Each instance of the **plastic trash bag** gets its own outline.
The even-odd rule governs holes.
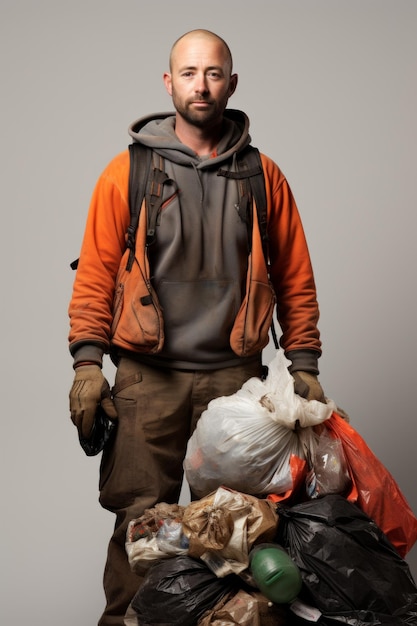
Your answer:
[[[183,526],[181,521],[170,519],[166,519],[161,523],[160,527],[156,533],[155,538],[159,549],[170,555],[184,554],[188,549],[189,542],[183,531]]]
[[[188,541],[183,533],[182,524],[182,519],[185,507],[175,504],[168,504],[163,502],[157,504],[152,508],[145,510],[142,516],[130,521],[127,529],[125,547],[131,569],[139,575],[143,575],[154,562],[159,560],[187,554],[188,550]]]
[[[333,494],[339,494],[344,495],[351,485],[351,481],[343,449],[343,445],[340,440],[330,436],[327,430],[323,429],[322,433],[318,437],[313,450],[308,452],[308,462],[311,469],[306,478],[306,488],[307,496],[312,499],[326,495]]]
[[[104,448],[111,445],[115,436],[118,422],[109,418],[101,406],[99,405],[96,412],[91,433],[88,437],[84,437],[79,430],[79,443],[87,456],[94,456],[102,452]]]
[[[188,443],[184,466],[185,475],[192,490],[198,497],[203,497],[222,485],[244,493],[258,496],[273,493],[285,492],[292,487],[290,461],[292,454],[303,459],[305,455],[305,447],[311,449],[314,435],[312,427],[327,420],[337,406],[330,400],[325,404],[315,401],[308,401],[294,393],[294,381],[287,369],[290,363],[285,357],[283,351],[279,350],[269,366],[267,379],[252,378],[246,382],[238,392],[229,396],[217,398],[211,401],[199,420],[196,428]]]
[[[272,541],[277,531],[278,521],[275,505],[267,500],[223,488],[219,488],[216,492],[198,501],[190,503],[185,509],[183,519],[183,530],[189,542],[189,555],[194,557],[201,558],[218,577],[226,576],[232,573],[238,574],[247,568],[249,563],[249,551],[256,542]]]
[[[355,504],[338,495],[329,495],[322,498],[298,504],[292,507],[278,507],[280,518],[277,541],[284,546],[300,570],[304,585],[299,597],[307,603],[318,608],[326,619],[355,626],[388,624],[392,626],[417,624],[417,589],[407,564],[400,556],[377,525]]]
[[[394,478],[383,464],[375,455],[357,431],[335,413],[324,425],[327,432],[335,438],[341,441],[348,468],[352,481],[352,485],[346,496],[348,500],[356,502],[367,515],[374,520],[403,558],[417,541],[417,520]]]
[[[138,623],[142,626],[195,626],[199,618],[207,611],[214,607],[221,598],[231,591],[236,588],[236,580],[234,576],[221,579],[217,578],[202,561],[186,556],[178,556],[155,563],[148,571],[141,585],[131,602],[131,606],[138,616]]]

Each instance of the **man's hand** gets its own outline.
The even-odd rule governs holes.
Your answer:
[[[71,419],[83,437],[88,438],[91,433],[97,408],[100,404],[107,415],[110,419],[117,419],[117,413],[112,399],[109,385],[98,365],[90,364],[92,365],[81,365],[77,367],[72,387],[69,394]]]
[[[296,371],[290,373],[294,379],[294,389],[295,393],[308,400],[316,400],[326,404],[325,395],[316,375],[309,372],[301,371]]]

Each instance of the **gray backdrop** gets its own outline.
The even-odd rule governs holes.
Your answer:
[[[413,0],[236,0],[187,1],[91,0],[0,0],[1,119],[1,177],[2,331],[1,570],[0,623],[18,625],[92,626],[102,610],[101,575],[113,518],[97,505],[98,459],[89,459],[82,454],[68,412],[68,393],[73,374],[67,347],[67,307],[74,278],[68,264],[78,255],[89,199],[97,177],[109,159],[128,145],[127,125],[141,115],[172,108],[162,82],[171,43],[184,32],[197,26],[215,30],[230,43],[241,82],[229,105],[249,113],[253,142],[278,162],[288,178],[301,211],[314,265],[320,302],[324,353],[321,363],[321,380],[327,394],[351,414],[352,423],[394,476],[415,512],[416,508],[416,317],[415,274],[417,102],[417,3]],[[417,570],[416,548],[408,556],[415,577]],[[273,349],[266,350],[265,361],[272,359]]]

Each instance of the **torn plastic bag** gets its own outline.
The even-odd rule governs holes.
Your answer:
[[[280,517],[277,541],[284,546],[300,570],[303,582],[300,599],[318,608],[325,618],[322,623],[342,622],[353,626],[389,624],[395,626],[417,624],[417,589],[407,564],[400,556],[377,525],[355,504],[338,495],[329,495],[322,498],[298,504],[292,507],[277,506]]]
[[[306,478],[306,492],[308,497],[312,499],[326,495],[333,494],[345,495],[348,489],[351,485],[351,481],[343,449],[343,445],[340,439],[332,437],[325,427],[318,437],[313,450],[307,452],[307,458],[310,469]]]
[[[125,548],[132,571],[139,575],[143,575],[152,564],[156,561],[169,558],[173,556],[184,555],[188,553],[188,541],[183,533],[182,524],[182,519],[185,507],[177,504],[169,504],[162,502],[156,504],[155,507],[145,510],[142,516],[130,521],[127,530]]]
[[[342,442],[344,454],[352,481],[352,485],[346,496],[348,500],[356,502],[367,515],[374,520],[400,554],[404,558],[417,540],[417,520],[394,478],[353,427],[334,413],[331,418],[324,425],[327,432]]]
[[[274,493],[283,493],[292,487],[290,460],[292,455],[304,458],[304,447],[311,449],[314,435],[312,427],[328,419],[336,407],[330,399],[326,405],[317,401],[308,401],[294,393],[294,381],[287,369],[290,362],[286,359],[282,350],[278,350],[270,365],[267,379],[251,378],[234,394],[212,400],[198,421],[197,426],[188,443],[184,466],[185,475],[192,490],[198,497],[203,497],[222,485],[247,494],[258,496]]]
[[[184,534],[188,538],[189,544],[188,554],[194,557],[201,558],[219,578],[233,573],[238,574],[247,568],[249,563],[249,551],[256,542],[263,542],[272,541],[277,531],[278,523],[278,517],[275,506],[272,502],[232,490],[220,487],[219,489],[199,501],[191,502],[185,509],[182,522]]]
[[[143,582],[132,600],[131,605],[138,617],[138,621],[141,626],[195,626],[199,618],[207,611],[214,607],[219,600],[228,593],[236,588],[237,580],[235,576],[220,579],[216,577],[202,561],[186,556],[179,556],[158,562],[151,566],[144,578]]]

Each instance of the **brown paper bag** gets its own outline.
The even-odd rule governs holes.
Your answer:
[[[262,594],[256,590],[246,591],[241,589],[235,594],[230,594],[221,600],[211,611],[206,613],[198,622],[198,626],[285,626],[290,624],[287,609],[272,603]]]
[[[220,578],[230,573],[239,573],[248,567],[249,561],[248,555],[251,548],[256,542],[263,542],[272,541],[276,534],[278,523],[278,515],[272,502],[226,488],[220,487],[219,489],[198,501],[190,503],[185,509],[183,519],[183,531],[189,541],[188,555],[202,559]]]

